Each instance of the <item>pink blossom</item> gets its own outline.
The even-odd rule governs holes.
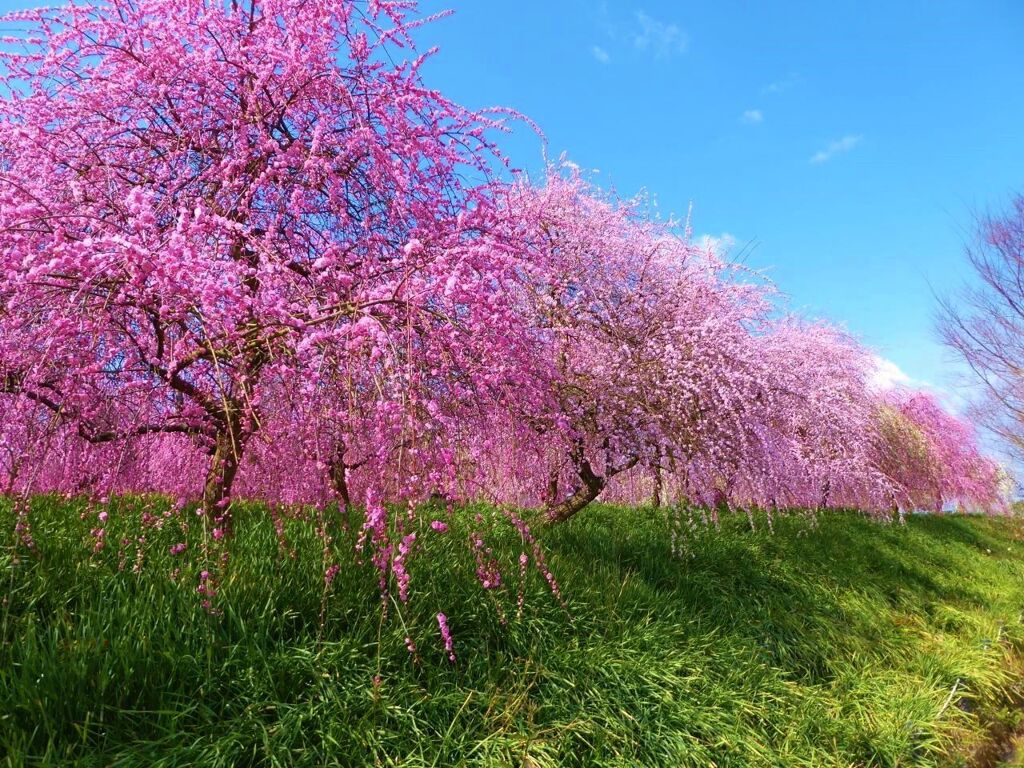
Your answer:
[[[330,587],[340,570],[340,566],[336,564],[333,564],[327,568],[324,575],[325,586]]]
[[[456,657],[453,648],[453,639],[448,624],[446,615],[443,613],[438,613],[436,617],[444,644],[445,649],[451,662],[455,663]]]

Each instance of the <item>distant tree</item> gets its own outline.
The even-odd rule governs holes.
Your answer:
[[[980,394],[973,407],[973,419],[1000,437],[1017,457],[1024,459],[1024,196],[1018,196],[1007,212],[981,220],[977,242],[967,249],[967,257],[977,279],[963,288],[957,296],[942,301],[939,328],[943,341],[965,361],[982,385]]]
[[[929,509],[939,513],[945,503],[955,501],[960,505],[993,510],[1004,509],[1001,469],[993,460],[981,453],[972,427],[966,420],[948,413],[933,395],[927,392],[894,390],[883,394],[878,401],[875,455],[872,463],[887,478],[893,494],[892,501],[896,507]]]

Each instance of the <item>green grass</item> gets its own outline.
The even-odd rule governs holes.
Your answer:
[[[482,593],[467,545],[475,510],[460,510],[448,535],[421,533],[426,549],[412,565],[412,599],[406,607],[390,604],[385,622],[373,568],[347,560],[324,602],[322,547],[310,523],[286,521],[287,550],[280,551],[270,520],[257,508],[243,510],[216,614],[204,612],[196,595],[201,533],[192,525],[189,554],[174,559],[167,549],[180,538],[177,520],[148,531],[141,572],[134,572],[135,542],[121,554],[120,539],[136,535],[139,502],[124,501],[111,515],[108,549],[93,555],[82,503],[37,499],[31,516],[37,552],[15,549],[11,507],[0,508],[5,547],[0,550],[0,766],[516,766],[956,766],[982,729],[980,711],[991,711],[1018,679],[1014,669],[1024,648],[1024,539],[1019,521],[950,517],[912,518],[905,527],[878,525],[853,514],[824,515],[813,530],[803,517],[783,518],[772,535],[738,517],[692,539],[688,559],[673,558],[665,518],[652,510],[596,507],[542,538],[569,610],[559,605],[531,565],[523,616],[516,617],[518,537],[505,525],[486,537],[506,566],[502,589]],[[437,631],[436,612],[448,614],[459,660],[449,664]],[[407,632],[420,648],[415,662],[403,647]]]

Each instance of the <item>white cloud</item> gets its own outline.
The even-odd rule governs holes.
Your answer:
[[[603,64],[609,63],[610,57],[607,51],[598,45],[593,45],[590,52],[597,61]]]
[[[635,17],[638,27],[632,36],[634,46],[639,50],[652,52],[656,58],[667,59],[676,54],[684,53],[688,46],[689,40],[685,32],[675,23],[665,22],[654,18],[642,11],[637,11]]]
[[[607,37],[611,39],[616,39],[620,33],[617,24],[611,19],[608,2],[601,2],[598,7],[596,17],[596,21],[599,26]]]
[[[762,111],[758,109],[745,110],[741,117],[741,121],[746,124],[758,124],[763,122],[764,118]]]
[[[884,391],[904,387],[911,387],[915,381],[908,375],[892,360],[876,355],[874,359],[874,369],[868,378],[868,386],[875,391]]]
[[[737,240],[731,233],[723,232],[718,235],[705,234],[697,236],[693,241],[697,246],[703,250],[709,250],[719,256],[723,256],[733,248]]]
[[[934,385],[928,381],[914,378],[905,373],[894,361],[879,355],[873,355],[874,367],[867,380],[868,387],[875,392],[879,393],[895,389],[909,389],[928,393],[936,397],[944,408],[954,415],[963,415],[967,408],[967,400],[959,393],[941,386]]]
[[[863,136],[859,135],[847,135],[839,139],[831,142],[824,148],[815,153],[810,159],[811,164],[819,164],[827,161],[836,155],[849,152],[862,142]]]

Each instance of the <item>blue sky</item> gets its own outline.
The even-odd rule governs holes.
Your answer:
[[[684,214],[692,200],[696,233],[729,234],[739,246],[757,243],[746,263],[766,270],[797,310],[841,323],[916,381],[953,391],[957,371],[934,336],[934,293],[952,290],[967,276],[961,255],[978,213],[1004,206],[1014,191],[1024,191],[1024,2],[684,2],[669,0],[429,0],[423,10],[455,9],[454,16],[423,28],[419,40],[442,50],[425,68],[426,81],[470,108],[499,104],[520,110],[542,126],[555,159],[563,152],[584,168],[601,170],[596,179],[626,195],[647,189],[665,213]],[[531,170],[541,167],[540,141],[524,127],[502,142],[516,164]]]

